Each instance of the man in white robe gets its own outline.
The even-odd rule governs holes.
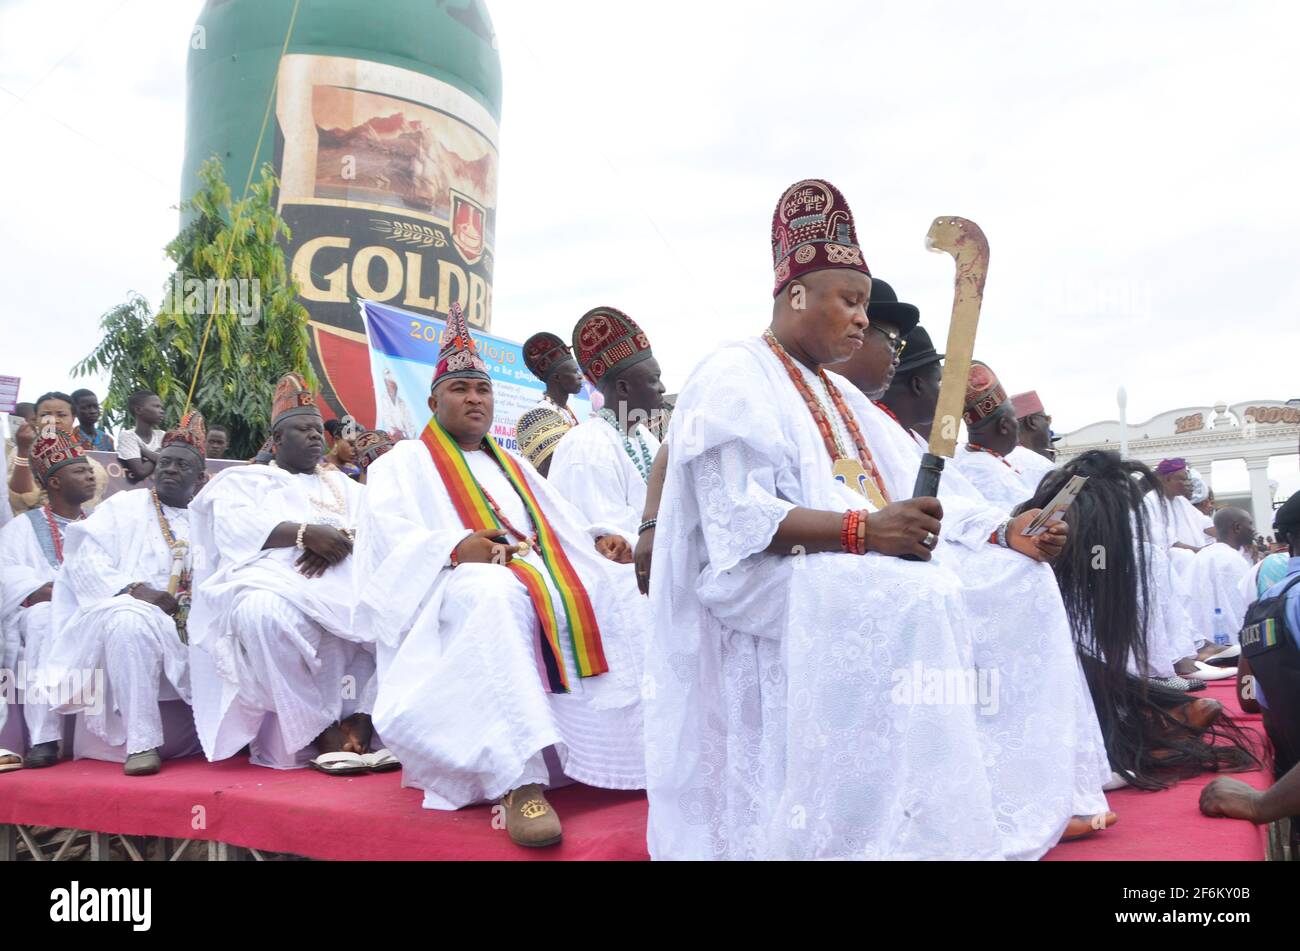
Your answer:
[[[582,372],[568,345],[557,335],[547,332],[539,332],[529,337],[524,343],[522,349],[525,365],[544,386],[541,398],[533,407],[552,411],[563,419],[567,427],[576,427],[581,422],[568,404],[570,397],[578,395],[582,391],[583,381]]]
[[[519,845],[544,846],[560,841],[561,826],[542,789],[552,780],[543,753],[553,746],[565,776],[590,785],[623,790],[645,786],[640,701],[644,636],[649,623],[647,605],[635,591],[629,540],[614,526],[590,526],[529,464],[486,439],[493,416],[492,385],[456,307],[429,401],[435,417],[423,438],[400,443],[370,467],[358,546],[358,620],[379,633],[381,677],[375,725],[403,763],[403,783],[423,790],[425,808],[452,809],[500,798],[506,807],[506,830]],[[570,564],[581,584],[559,589],[564,564]],[[593,644],[585,603],[599,628]]]
[[[1031,390],[1011,397],[1017,420],[1018,430],[1018,444],[1007,456],[1008,460],[1019,469],[1027,484],[1036,490],[1043,477],[1054,468],[1055,451],[1052,447],[1051,423],[1052,417],[1047,414],[1036,391]]]
[[[993,507],[1010,512],[1030,497],[1037,486],[1037,480],[1031,481],[1009,457],[1017,446],[1018,427],[1014,408],[997,378],[987,366],[977,361],[971,366],[964,415],[968,436],[967,444],[957,450],[953,464]]]
[[[373,636],[368,626],[354,619],[353,537],[364,486],[320,464],[324,449],[323,422],[312,396],[299,376],[288,374],[277,387],[271,421],[277,456],[271,466],[228,467],[208,484],[192,506],[196,544],[206,557],[197,571],[190,628],[195,717],[205,756],[214,761],[228,758],[249,744],[253,764],[285,769],[305,765],[342,775],[365,769],[372,732],[370,716],[376,687]]]
[[[1192,561],[1189,578],[1191,589],[1201,595],[1197,603],[1198,608],[1207,614],[1212,634],[1220,645],[1229,649],[1219,653],[1229,657],[1238,655],[1240,651],[1238,635],[1251,600],[1247,600],[1244,580],[1252,574],[1252,565],[1243,555],[1243,549],[1254,540],[1253,516],[1243,510],[1229,507],[1217,510],[1213,519],[1217,541],[1196,553]],[[1220,635],[1226,635],[1226,642],[1217,640]]]
[[[0,667],[12,681],[16,701],[21,699],[30,748],[25,759],[17,751],[0,750],[0,766],[52,767],[58,760],[63,720],[52,708],[39,680],[51,642],[52,610],[55,583],[62,569],[65,555],[64,538],[67,528],[83,516],[82,506],[93,497],[97,483],[84,449],[71,435],[51,428],[33,447],[30,463],[33,475],[49,499],[44,506],[23,512],[0,531]],[[0,730],[5,726],[11,709],[6,697],[0,697]],[[21,726],[8,733],[21,735]]]
[[[808,365],[837,364],[863,344],[870,282],[842,197],[827,182],[805,181],[789,189],[778,205],[773,241],[778,284],[771,339],[748,340],[722,349],[699,365],[679,396],[670,438],[650,591],[655,613],[645,696],[650,849],[654,858],[1036,858],[1093,814],[1098,828],[1110,822],[1100,785],[1110,776],[1058,595],[1047,568],[1030,565],[1021,552],[1046,556],[1062,536],[1036,541],[1017,534],[1030,514],[1012,521],[988,507],[907,497],[918,466],[908,437],[842,380],[814,375]],[[865,556],[861,540],[849,549],[853,511],[867,511]],[[966,591],[960,572],[976,565],[989,585]],[[843,449],[834,467],[863,487],[866,498],[832,474],[831,455]],[[830,431],[818,427],[809,405],[811,393],[830,421]],[[1001,685],[976,700],[974,684]],[[1016,577],[1023,564],[1048,577]]]
[[[189,700],[188,650],[184,642],[184,622],[191,572],[189,505],[204,475],[204,435],[201,417],[192,413],[179,427],[163,436],[154,472],[154,488],[118,492],[101,503],[90,517],[69,527],[66,540],[66,564],[55,589],[53,639],[45,660],[47,684],[59,691],[61,713],[80,714],[75,756],[122,763],[127,776],[157,774],[163,760],[197,752]],[[72,696],[91,670],[104,672],[102,694]],[[183,700],[168,732],[162,704]]]
[[[408,406],[398,392],[398,385],[390,370],[385,369],[383,376],[384,386],[376,409],[377,415],[376,429],[388,433],[393,440],[413,438],[417,435],[416,426]]]
[[[644,332],[631,318],[614,308],[596,307],[583,316],[574,328],[573,339],[580,367],[604,397],[603,407],[561,438],[551,461],[548,479],[558,492],[581,510],[589,522],[618,526],[626,533],[635,535],[645,506],[647,481],[660,444],[647,424],[664,410],[662,375]],[[619,362],[617,370],[610,370],[605,355],[611,345],[632,348],[632,358]],[[645,348],[633,347],[632,340],[646,340]]]

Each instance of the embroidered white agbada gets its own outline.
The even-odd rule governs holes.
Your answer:
[[[625,448],[623,438],[605,419],[594,415],[566,433],[554,450],[547,478],[556,491],[579,509],[590,523],[616,525],[625,533],[635,534],[644,512],[649,467],[644,460],[653,460],[660,446],[659,440],[643,425],[637,424],[629,434],[631,449],[639,455],[646,472],[644,476]]]
[[[1144,500],[1153,523],[1164,528],[1166,546],[1181,543],[1199,550],[1213,543],[1215,539],[1205,534],[1205,529],[1213,527],[1213,521],[1195,508],[1187,498],[1181,495],[1165,500],[1165,505],[1161,505],[1162,493],[1154,489],[1148,492]]]
[[[1017,445],[1007,456],[1008,461],[1017,468],[1031,495],[1035,493],[1044,476],[1055,468],[1053,462],[1037,452],[1022,445]]]
[[[643,788],[644,772],[640,699],[644,639],[649,626],[648,605],[636,590],[632,566],[613,563],[595,551],[594,537],[619,531],[617,526],[593,526],[526,462],[521,460],[528,482],[591,598],[610,671],[594,677],[578,678],[567,623],[561,623],[561,647],[571,693],[547,693],[538,655],[539,618],[525,589],[505,566],[486,564],[447,565],[451,552],[468,534],[423,442],[401,442],[370,467],[357,550],[359,619],[379,634],[380,689],[374,712],[376,728],[403,764],[403,784],[424,790],[424,808],[450,809],[497,798],[519,785],[549,781],[542,751],[554,745],[565,775],[577,781],[606,788]],[[525,507],[493,459],[480,450],[463,453],[472,473],[519,531],[533,532]],[[541,571],[553,599],[559,598],[537,554],[525,557]]]
[[[951,463],[981,494],[990,505],[1008,513],[1033,495],[1037,482],[1031,487],[1019,468],[1007,458],[998,456],[985,451],[973,450],[967,445],[959,445]]]
[[[1189,573],[1189,587],[1196,595],[1193,608],[1201,612],[1201,620],[1209,629],[1213,638],[1216,609],[1220,610],[1223,624],[1230,644],[1238,643],[1238,637],[1246,611],[1253,598],[1247,599],[1243,581],[1252,574],[1252,568],[1239,551],[1222,542],[1216,542],[1194,554]]]
[[[35,691],[31,689],[43,665],[50,641],[52,607],[50,601],[23,607],[22,602],[47,583],[56,582],[60,569],[42,508],[18,515],[0,531],[0,668],[13,678],[13,688],[22,688],[23,715],[32,745],[58,740],[61,736],[61,718],[51,710],[38,685]],[[0,728],[6,723],[10,704],[0,695]],[[56,523],[62,533],[71,522],[55,516]]]
[[[658,518],[651,592],[656,622],[647,656],[646,727],[650,852],[658,858],[1035,858],[1056,842],[1071,815],[1104,810],[1100,785],[1110,772],[1050,569],[986,542],[1002,513],[951,495],[936,559],[920,564],[874,554],[773,555],[765,552],[780,523],[794,506],[834,511],[871,506],[834,479],[821,436],[782,366],[759,338],[726,347],[701,362],[681,393],[669,442],[669,470]],[[910,496],[920,452],[902,429],[836,376],[894,498]],[[995,670],[1001,675],[983,703],[955,682],[991,684]],[[962,583],[966,572],[980,576],[969,590]]]
[[[304,577],[293,564],[301,554],[295,547],[262,549],[268,536],[282,521],[354,528],[365,488],[336,470],[318,469],[313,473],[293,474],[272,465],[225,468],[205,487],[191,504],[195,541],[206,557],[196,565],[193,603],[189,620],[196,723],[205,754],[212,762],[229,757],[251,742],[252,762],[282,769],[305,763],[313,740],[330,725],[355,713],[371,713],[375,689],[373,636],[368,626],[353,619],[355,553],[316,578]]]
[[[105,670],[105,692],[102,705],[85,696],[55,708],[61,713],[84,712],[85,727],[108,747],[116,748],[115,759],[164,746],[160,701],[179,699],[190,702],[188,651],[178,633],[173,618],[155,606],[121,591],[136,581],[166,591],[172,567],[172,552],[164,538],[150,490],[121,491],[104,500],[87,519],[70,524],[64,539],[64,568],[54,589],[52,639],[45,656],[46,682],[64,698],[72,697],[86,670]],[[191,537],[188,509],[162,507],[174,538],[185,542]]]

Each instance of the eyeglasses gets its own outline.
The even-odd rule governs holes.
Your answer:
[[[873,330],[883,335],[887,339],[895,357],[900,356],[906,347],[907,343],[897,332],[890,332],[871,324],[868,329]]]

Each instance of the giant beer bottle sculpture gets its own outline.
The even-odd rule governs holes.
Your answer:
[[[208,0],[191,35],[187,74],[187,129],[181,200],[196,193],[199,167],[213,154],[220,158],[236,201],[250,173],[269,163],[280,179],[279,210],[292,232],[284,252],[311,320],[314,360],[323,395],[336,415],[374,418],[368,354],[356,301],[363,298],[442,318],[456,301],[473,327],[490,330],[501,91],[500,65],[491,23],[483,0],[386,0],[382,3],[330,0]]]

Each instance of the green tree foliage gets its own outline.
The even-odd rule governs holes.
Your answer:
[[[270,166],[264,166],[245,199],[234,203],[219,160],[214,156],[200,168],[201,189],[181,207],[191,220],[165,248],[176,269],[155,312],[138,293],[105,314],[101,321],[103,337],[95,349],[72,370],[76,375],[108,372],[110,383],[102,405],[111,424],[127,423],[127,396],[140,387],[157,392],[166,408],[166,424],[179,422],[197,366],[199,371],[191,405],[200,411],[209,425],[220,423],[230,430],[232,458],[250,458],[269,434],[269,410],[275,383],[285,372],[296,371],[315,384],[309,357],[308,315],[289,276],[281,243],[291,237],[287,226],[276,210],[273,197],[278,183]]]

